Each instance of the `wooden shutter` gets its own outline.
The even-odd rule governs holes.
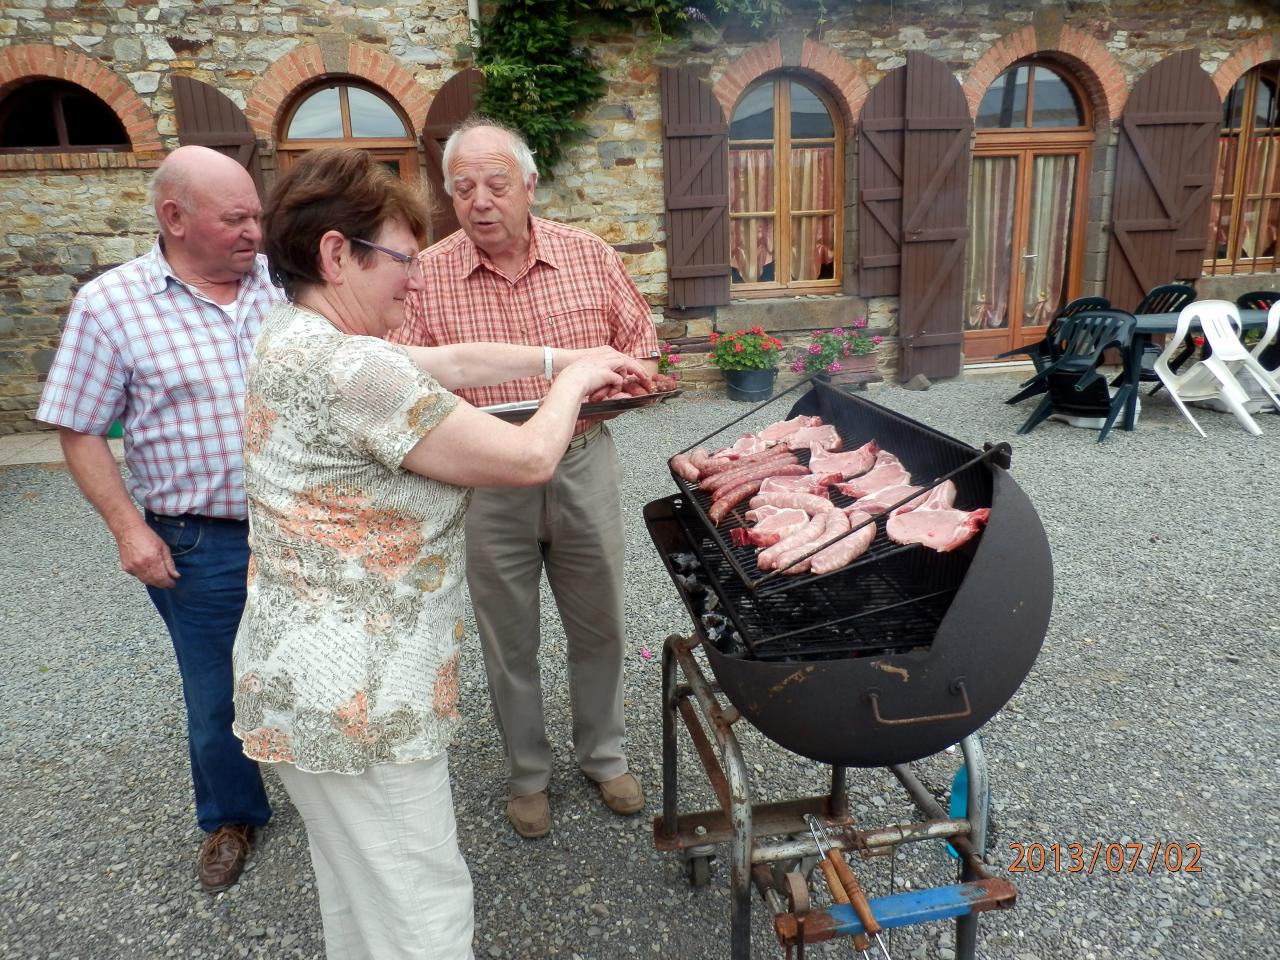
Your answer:
[[[1122,120],[1114,180],[1112,226],[1114,241],[1109,257],[1105,294],[1116,308],[1133,309],[1148,290],[1165,282],[1200,277],[1207,240],[1209,208],[1217,135],[1222,119],[1222,104],[1214,84],[1199,64],[1199,53],[1193,49],[1173,54],[1151,67],[1136,84],[1126,104]]]
[[[907,52],[902,170],[902,204],[899,333],[902,348],[899,375],[903,381],[920,372],[931,379],[958,376],[962,364],[965,249],[968,236],[967,211],[970,142],[972,127],[967,101],[957,80],[942,62],[922,52]]]
[[[180,145],[203,145],[234,158],[249,171],[261,195],[264,191],[259,154],[255,134],[247,119],[237,105],[215,87],[183,75],[172,75],[171,80],[175,103],[178,138]]]
[[[719,103],[709,85],[687,69],[664,67],[661,72],[661,92],[664,129],[664,188],[667,217],[668,305],[681,308],[728,305],[730,292],[728,192],[728,127]]]
[[[858,293],[864,296],[886,296],[899,294],[903,141],[905,125],[906,69],[904,65],[891,71],[874,87],[865,102],[859,126],[861,141],[859,153],[858,229],[859,267]]]
[[[421,136],[424,144],[427,169],[427,177],[436,205],[431,224],[431,238],[433,242],[440,240],[457,230],[459,226],[451,201],[444,189],[443,150],[445,142],[456,127],[474,111],[480,89],[483,84],[483,74],[478,69],[468,68],[452,77],[442,86],[433,99],[425,120]]]

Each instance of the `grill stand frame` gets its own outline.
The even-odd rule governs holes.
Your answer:
[[[750,960],[751,893],[753,885],[773,915],[775,933],[790,958],[793,949],[839,936],[852,936],[863,931],[848,904],[792,912],[779,862],[799,861],[806,876],[820,855],[813,840],[756,841],[786,834],[806,834],[805,813],[820,816],[836,831],[834,846],[867,854],[891,852],[902,843],[946,838],[960,855],[960,884],[938,889],[932,903],[903,907],[907,894],[874,899],[871,904],[884,928],[947,918],[956,920],[956,960],[975,960],[979,912],[1013,907],[1017,897],[1012,883],[987,873],[979,851],[985,850],[988,821],[989,776],[980,740],[973,734],[960,743],[968,775],[968,819],[950,819],[905,763],[889,768],[927,819],[924,823],[856,831],[849,816],[844,766],[832,766],[830,793],[767,804],[752,804],[747,767],[732,725],[742,718],[734,706],[721,706],[718,687],[708,680],[692,654],[700,640],[671,634],[662,649],[663,723],[662,815],[653,819],[654,841],[658,850],[680,852],[689,857],[693,883],[705,883],[705,866],[717,844],[729,843],[731,899],[731,960]],[[682,721],[721,808],[680,815],[678,808],[678,717]]]

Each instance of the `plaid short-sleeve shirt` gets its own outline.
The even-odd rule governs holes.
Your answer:
[[[264,256],[241,281],[233,316],[177,279],[157,243],[149,252],[90,281],[76,295],[35,418],[83,434],[104,435],[116,419],[123,421],[130,493],[146,508],[168,516],[189,513],[240,520],[246,517],[242,447],[244,395],[247,364],[262,321],[283,295],[269,280]]]
[[[406,299],[406,322],[392,337],[400,343],[433,346],[464,342],[493,341],[571,349],[608,345],[640,360],[659,356],[651,309],[628,275],[620,256],[600,238],[583,230],[540,218],[531,218],[529,251],[524,266],[513,280],[508,280],[461,230],[422,253],[425,290]],[[541,399],[550,385],[538,375],[491,386],[458,389],[458,393],[476,406]],[[580,421],[576,429],[580,433],[590,422]]]

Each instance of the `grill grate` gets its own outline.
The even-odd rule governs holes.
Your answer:
[[[728,635],[716,641],[719,649],[729,655],[746,653],[759,660],[778,660],[802,656],[805,660],[899,651],[930,645],[968,566],[968,558],[958,553],[941,554],[917,549],[893,550],[854,579],[848,576],[802,577],[792,590],[759,594],[744,583],[685,498],[671,498],[674,514],[700,567],[691,576],[704,581],[719,601],[710,612],[728,616],[746,650],[738,649]],[[684,590],[693,608],[700,606],[685,585]]]
[[[717,528],[707,517],[710,496],[672,473],[683,494],[667,499],[686,544],[675,549],[693,551],[699,565],[689,573],[718,599],[702,612],[727,617],[737,632],[709,636],[725,654],[763,660],[824,659],[905,651],[930,645],[970,565],[980,536],[953,552],[941,554],[918,545],[898,545],[887,538],[884,515],[876,519],[877,536],[867,553],[846,568],[823,575],[777,575],[757,569],[753,546],[733,547],[726,532],[745,525],[746,503],[735,509]],[[1004,444],[982,453],[924,425],[869,402],[816,382],[786,416],[817,415],[837,429],[848,451],[874,439],[882,449],[895,453],[915,479],[934,478],[929,487],[950,476],[957,488],[956,505],[965,510],[991,505],[992,492],[989,460],[1007,466],[1008,448]],[[692,612],[700,605],[685,583],[680,585]],[[848,506],[853,499],[837,492],[831,496],[836,506]],[[730,424],[700,443],[724,434]],[[800,461],[808,463],[808,451],[799,452]]]

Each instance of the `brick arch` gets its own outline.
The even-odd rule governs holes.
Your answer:
[[[163,147],[155,121],[147,105],[130,85],[97,60],[63,47],[35,43],[10,46],[0,50],[0,98],[21,82],[37,77],[66,80],[88,90],[107,104],[121,121],[135,153],[161,151]]]
[[[282,109],[302,87],[327,76],[340,75],[360,78],[376,86],[394,98],[409,117],[411,134],[422,129],[431,97],[409,71],[393,58],[367,45],[351,42],[345,48],[313,43],[301,45],[273,64],[254,87],[247,101],[245,114],[259,139],[274,142],[275,124]]]
[[[975,116],[983,96],[993,81],[1016,61],[1035,54],[1056,54],[1055,58],[1070,68],[1075,76],[1081,81],[1095,108],[1096,116],[1117,120],[1129,95],[1124,72],[1119,62],[1097,39],[1077,29],[1065,25],[1055,31],[1038,33],[1034,26],[1024,27],[998,40],[971,68],[963,85],[971,116]]]
[[[785,69],[821,80],[834,94],[842,113],[847,130],[852,131],[856,117],[869,91],[865,83],[846,58],[834,49],[805,37],[803,41],[798,64],[786,64],[783,59],[780,38],[775,39],[751,48],[731,64],[712,89],[728,120],[734,107],[751,83],[769,72]]]
[[[1233,53],[1217,68],[1212,77],[1220,96],[1224,99],[1238,80],[1252,68],[1269,61],[1280,59],[1280,33],[1268,36],[1258,37]]]

